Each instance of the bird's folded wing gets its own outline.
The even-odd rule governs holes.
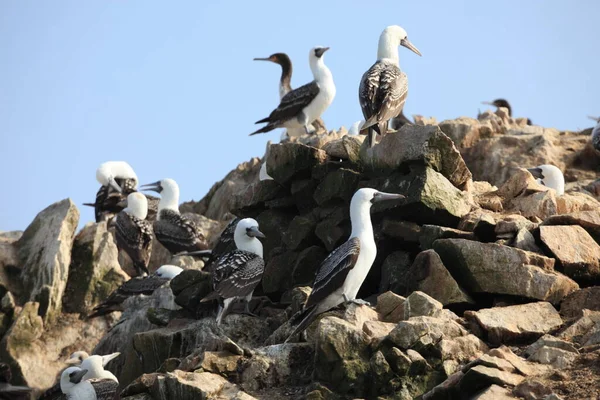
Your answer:
[[[218,261],[219,258],[225,254],[230,252],[236,250],[236,246],[234,238],[234,234],[237,224],[240,220],[240,218],[235,218],[226,226],[221,235],[217,243],[213,249],[211,257],[205,265],[206,268]]]
[[[318,94],[320,89],[316,81],[313,81],[287,93],[282,99],[278,107],[273,111],[269,117],[269,122],[282,121],[286,121],[296,116],[307,106],[313,101]]]
[[[214,268],[213,277],[213,285],[214,289],[222,298],[241,297],[245,296],[251,293],[260,281],[264,270],[264,260],[254,253],[242,250],[235,250],[221,257]]]
[[[317,273],[311,294],[306,302],[305,309],[317,304],[342,286],[349,272],[356,264],[360,250],[360,240],[357,238],[352,238],[334,250],[322,263]]]
[[[155,233],[159,239],[168,241],[171,239],[175,241],[175,243],[188,242],[192,242],[197,239],[205,240],[203,236],[198,230],[194,222],[179,214],[175,213],[170,213],[166,214],[163,210],[160,217],[161,219],[154,222],[154,229]]]
[[[384,64],[377,62],[363,74],[359,88],[359,101],[365,120],[369,120],[377,112],[376,103],[377,94],[379,89],[380,81],[380,75]]]
[[[408,91],[408,82],[407,77],[396,65],[390,65],[383,70],[380,78],[379,103],[378,121],[386,121],[398,115],[404,105]]]
[[[96,393],[97,400],[112,400],[117,398],[118,382],[108,379],[102,379],[100,380],[90,380],[90,384],[91,383]]]

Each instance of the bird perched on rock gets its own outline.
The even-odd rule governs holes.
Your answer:
[[[189,252],[208,249],[207,241],[194,222],[179,213],[179,187],[175,181],[167,178],[160,181],[142,186],[143,190],[152,190],[162,195],[159,203],[157,219],[153,225],[155,235],[158,241],[172,254],[176,254],[182,252]]]
[[[146,197],[138,191],[127,195],[127,207],[117,214],[114,222],[115,228],[115,237],[118,248],[125,250],[128,255],[131,259],[138,276],[148,275],[148,264],[150,260],[153,228],[151,223],[146,220],[148,203]]]
[[[506,108],[508,112],[509,117],[512,117],[512,108],[507,100],[501,98],[499,99],[495,99],[494,101],[490,102],[485,101],[481,104],[496,106],[494,107],[501,108]],[[532,125],[531,119],[527,118],[527,125]]]
[[[60,383],[61,391],[66,395],[68,400],[113,400],[116,395],[118,387],[118,383],[110,379],[88,380],[83,380],[88,371],[79,367],[69,367],[62,372]]]
[[[362,76],[359,88],[359,100],[365,121],[362,130],[368,129],[368,143],[370,147],[374,145],[376,132],[383,136],[387,131],[387,124],[390,119],[401,114],[405,103],[408,91],[408,80],[406,74],[402,72],[399,66],[398,46],[406,47],[420,56],[420,51],[408,40],[406,31],[398,25],[392,25],[384,29],[379,38],[377,61]]]
[[[593,147],[597,150],[600,151],[600,117],[595,117],[589,116],[589,118],[593,120],[597,123],[592,132],[591,139]]]
[[[260,281],[264,271],[263,248],[262,244],[258,238],[265,238],[264,234],[260,232],[258,223],[252,218],[241,219],[236,225],[234,233],[234,241],[237,249],[226,253],[220,257],[214,266],[212,272],[213,292],[200,301],[204,302],[216,299],[222,299],[224,305],[220,305],[217,317],[217,323],[219,326],[235,300],[245,299],[245,312],[250,314],[249,305],[254,290]]]
[[[241,219],[236,217],[232,220],[229,223],[222,232],[217,243],[212,250],[205,250],[201,251],[184,253],[183,255],[196,256],[209,256],[208,260],[204,264],[203,270],[207,272],[211,272],[216,262],[225,254],[237,249],[234,234],[238,223]]]
[[[534,168],[527,169],[536,180],[539,183],[555,190],[557,195],[559,196],[564,194],[564,190],[565,184],[564,176],[560,169],[553,165],[541,165]]]
[[[331,72],[324,62],[323,55],[330,47],[315,47],[309,51],[309,62],[311,70],[313,74],[314,80],[309,83],[291,91],[282,97],[279,105],[268,117],[258,121],[255,123],[268,123],[264,127],[250,134],[251,135],[268,132],[274,129],[282,127],[288,129],[288,132],[297,132],[297,129],[303,128],[305,133],[309,134],[309,126],[322,115],[332,102],[336,93],[336,89]]]
[[[124,283],[117,289],[102,303],[94,308],[93,313],[87,317],[92,318],[110,313],[114,311],[122,311],[124,302],[129,298],[133,296],[144,295],[150,295],[157,289],[169,282],[183,271],[182,268],[172,265],[163,265],[152,274],[148,276],[132,278]]]
[[[405,198],[399,194],[384,193],[370,188],[361,188],[353,195],[350,205],[350,215],[352,230],[350,237],[346,242],[331,252],[320,265],[313,286],[312,292],[306,302],[303,312],[293,320],[301,320],[287,340],[306,329],[315,318],[320,314],[344,302],[364,303],[355,298],[376,257],[377,251],[370,215],[370,210],[373,203],[385,200],[391,200]]]
[[[137,191],[138,179],[132,167],[127,163],[123,161],[109,161],[100,165],[96,172],[96,179],[101,185],[96,195],[96,199],[94,203],[83,203],[87,206],[94,207],[96,223],[102,221],[121,211],[125,207],[124,202],[129,194]],[[149,205],[148,219],[153,220],[155,217],[158,205],[158,198],[151,196],[147,196]]]
[[[279,92],[280,100],[292,90],[291,81],[293,68],[291,61],[288,55],[284,53],[275,53],[266,58],[254,58],[255,61],[269,61],[281,66],[282,72],[279,85]],[[286,135],[290,137],[297,137],[303,135],[305,131],[304,127],[297,127],[292,129],[292,128],[286,130]],[[318,131],[322,126],[324,130],[324,122],[318,117],[311,125],[313,133]]]

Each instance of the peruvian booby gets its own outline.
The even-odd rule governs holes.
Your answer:
[[[80,365],[85,360],[91,356],[85,351],[77,351],[72,353],[65,363],[73,365]],[[109,362],[115,358],[120,355],[120,352],[117,352],[103,356],[99,356],[102,358],[102,366],[106,366]]]
[[[249,304],[254,290],[260,281],[264,271],[263,248],[262,244],[258,238],[266,238],[260,231],[258,224],[254,219],[247,218],[239,221],[235,226],[234,239],[236,249],[221,256],[212,271],[213,292],[200,301],[204,302],[216,299],[222,299],[224,305],[220,304],[216,323],[220,325],[235,300],[240,299],[245,299],[245,311],[249,314]]]
[[[560,169],[553,165],[541,165],[534,168],[527,169],[536,180],[539,183],[550,188],[555,190],[557,195],[560,196],[564,194],[564,190],[565,184],[564,176]]]
[[[398,25],[392,25],[384,29],[379,38],[377,60],[362,76],[359,88],[359,100],[364,117],[366,121],[362,129],[369,129],[367,139],[370,147],[374,145],[376,132],[383,136],[387,131],[388,121],[402,112],[408,91],[408,80],[406,74],[402,72],[399,66],[398,46],[406,47],[421,57],[420,51],[408,40],[406,31]]]
[[[61,375],[60,383],[61,391],[66,395],[68,400],[113,400],[116,395],[119,383],[109,379],[91,380],[83,380],[88,371],[79,367],[68,367]]]
[[[190,252],[208,249],[208,245],[204,236],[199,230],[194,222],[179,213],[179,188],[176,182],[172,179],[167,178],[154,183],[142,186],[143,190],[150,190],[158,192],[161,196],[158,208],[158,213],[157,218],[153,225],[155,235],[158,241],[172,254],[176,254],[182,252]]]
[[[279,86],[279,94],[280,100],[292,90],[291,81],[293,68],[289,56],[285,53],[275,53],[266,58],[254,58],[255,61],[269,61],[281,66],[282,71]],[[303,135],[305,131],[304,127],[300,126],[301,127],[291,128],[287,129],[282,135],[282,140],[291,137],[297,137]],[[312,128],[311,133],[318,131],[322,126],[325,130],[323,121],[318,117],[311,125]]]
[[[370,210],[373,203],[380,201],[405,198],[399,194],[384,193],[370,188],[361,188],[353,195],[350,205],[350,215],[352,230],[350,237],[346,242],[331,252],[321,264],[315,278],[312,291],[304,307],[304,311],[293,320],[301,320],[287,340],[288,341],[295,335],[307,328],[316,316],[344,302],[363,302],[356,300],[356,296],[376,257],[377,251],[370,215]]]
[[[87,318],[93,318],[110,313],[114,311],[123,311],[123,304],[129,297],[141,295],[150,295],[157,289],[169,282],[183,271],[182,268],[172,265],[163,265],[152,274],[148,276],[132,278],[124,283],[109,296],[107,300],[95,307],[92,313]]]
[[[597,123],[592,132],[591,139],[593,147],[598,151],[600,151],[600,117],[595,117],[589,116],[589,118],[597,122]]]
[[[498,109],[499,108],[506,108],[508,112],[509,117],[512,117],[512,108],[507,100],[502,98],[498,98],[491,102],[486,101],[482,102],[482,104],[494,106]],[[532,125],[532,121],[528,118],[527,119],[527,125]]]
[[[208,260],[204,263],[203,271],[212,272],[215,263],[225,254],[237,249],[234,235],[238,223],[241,219],[237,217],[228,223],[228,224],[222,232],[217,243],[211,251],[201,251],[184,253],[184,255],[197,256],[202,256],[207,255],[209,256]]]
[[[148,264],[150,260],[153,229],[152,223],[146,220],[148,204],[146,196],[138,192],[133,192],[127,196],[127,207],[122,211],[118,213],[115,219],[115,235],[117,247],[126,251],[132,261],[138,276],[148,275]]]
[[[256,124],[263,123],[267,123],[267,125],[249,135],[268,132],[274,129],[282,127],[288,129],[288,133],[297,131],[296,129],[303,128],[305,133],[310,133],[309,126],[322,115],[332,102],[336,93],[336,89],[331,72],[324,62],[323,55],[330,47],[315,47],[309,51],[309,62],[311,70],[313,74],[314,80],[309,83],[291,91],[281,98],[280,104],[268,117],[256,122]]]

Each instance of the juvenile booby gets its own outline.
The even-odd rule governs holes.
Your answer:
[[[216,299],[223,299],[223,305],[220,304],[216,324],[220,325],[235,300],[245,299],[245,312],[250,314],[249,305],[254,290],[260,281],[264,271],[263,248],[262,244],[258,238],[266,238],[260,231],[258,224],[254,219],[248,218],[241,220],[235,225],[234,240],[237,249],[224,254],[218,260],[212,271],[213,292],[200,301],[204,302]]]
[[[153,225],[155,235],[158,241],[172,254],[176,254],[182,252],[190,252],[208,249],[208,245],[204,236],[198,229],[194,222],[179,213],[179,188],[176,182],[172,179],[167,178],[154,183],[142,186],[143,190],[150,190],[158,192],[161,196],[158,208],[158,213],[157,218]]]
[[[408,40],[406,31],[398,25],[392,25],[384,29],[379,38],[377,60],[362,76],[359,88],[359,100],[364,117],[366,121],[362,129],[369,129],[367,138],[369,146],[374,146],[376,132],[383,136],[387,131],[388,121],[402,112],[408,91],[408,80],[406,74],[401,71],[399,64],[398,46],[406,47],[421,57],[420,51]]]
[[[139,192],[135,192],[128,195],[127,200],[127,207],[122,211],[118,213],[115,219],[115,235],[118,248],[125,250],[131,259],[139,277],[148,273],[148,264],[150,260],[153,228],[151,223],[146,220],[147,214],[147,198]]]
[[[282,71],[279,86],[279,94],[280,100],[292,90],[291,81],[293,68],[289,56],[285,53],[275,53],[266,58],[254,58],[255,61],[269,61],[281,66]],[[298,127],[294,129],[287,129],[281,136],[285,135],[285,138],[292,137],[297,137],[303,135],[305,132],[304,127]],[[313,133],[318,131],[322,126],[324,130],[324,122],[318,117],[311,125]]]
[[[303,128],[305,133],[309,133],[309,126],[320,117],[323,112],[327,109],[334,99],[336,92],[335,86],[331,72],[324,62],[323,55],[330,47],[315,47],[309,51],[309,62],[311,70],[313,74],[314,80],[309,83],[291,91],[281,98],[280,104],[268,117],[258,121],[255,123],[268,123],[264,127],[250,134],[251,135],[268,132],[274,129],[281,127],[288,129],[288,133],[293,132],[297,132],[297,128]]]
[[[316,316],[344,302],[362,302],[356,300],[356,296],[376,257],[377,251],[370,215],[370,210],[373,203],[380,201],[405,198],[399,194],[384,193],[370,188],[361,188],[353,195],[350,205],[350,215],[352,230],[350,237],[345,243],[333,250],[321,264],[315,278],[312,291],[306,302],[303,313],[296,317],[295,321],[302,319],[288,338],[286,342],[309,326]]]
[[[91,380],[84,380],[84,377],[88,371],[79,367],[68,367],[61,375],[60,383],[61,391],[66,395],[68,400],[114,400],[118,387],[118,382],[109,379]]]
[[[185,255],[196,256],[201,256],[208,255],[209,257],[204,265],[203,270],[207,272],[212,272],[215,263],[225,254],[237,249],[234,236],[237,225],[241,219],[237,217],[228,223],[228,224],[222,232],[217,243],[211,251],[201,251],[185,253]]]
[[[595,117],[589,116],[589,118],[597,122],[597,123],[592,132],[591,139],[593,147],[597,150],[600,151],[600,117]]]
[[[494,106],[498,109],[498,108],[502,107],[507,109],[509,117],[512,117],[512,108],[507,100],[502,98],[498,98],[491,102],[486,101],[482,102],[482,104]],[[528,118],[527,119],[527,125],[532,125],[532,121]]]
[[[148,276],[132,278],[124,283],[117,289],[102,303],[94,308],[93,313],[87,317],[92,318],[110,313],[114,311],[123,311],[122,305],[129,297],[141,295],[150,295],[157,289],[169,282],[183,271],[182,268],[172,265],[163,265],[152,274]]]
[[[559,196],[564,194],[564,190],[565,184],[564,176],[560,169],[553,165],[541,165],[534,168],[527,169],[536,180],[539,183],[555,190],[557,195]]]

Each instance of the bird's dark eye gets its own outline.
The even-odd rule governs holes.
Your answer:
[[[69,374],[69,377],[73,377],[75,373],[76,372],[73,372]]]
[[[251,232],[251,228],[246,228],[246,232],[249,233]]]

